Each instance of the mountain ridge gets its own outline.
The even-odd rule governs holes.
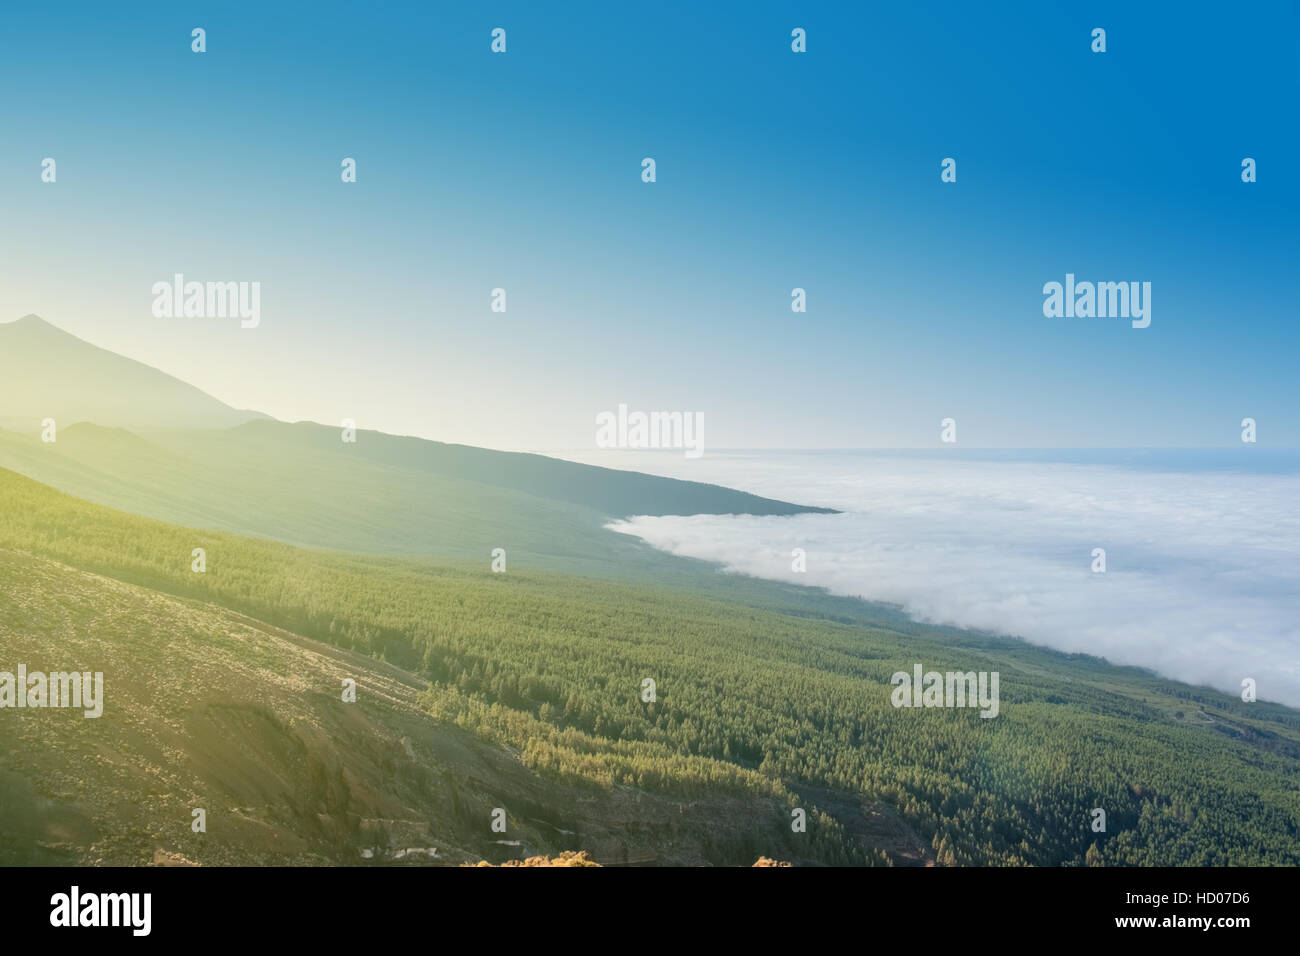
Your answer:
[[[532,453],[500,451],[365,430],[346,436],[340,428],[309,421],[287,423],[256,413],[240,413],[176,378],[85,342],[33,315],[0,327],[0,465],[94,502],[175,523],[272,538],[296,545],[373,554],[413,554],[483,560],[500,547],[514,559],[588,573],[616,567],[632,575],[673,563],[644,545],[606,530],[608,519],[638,515],[738,514],[787,516],[831,510],[770,499],[720,486],[577,463]],[[48,442],[41,422],[48,416],[58,423]]]
[[[93,344],[58,327],[33,313],[0,325],[0,427],[16,428],[38,435],[46,418],[52,418],[59,426],[87,420],[104,426],[134,428],[173,428],[180,427],[225,428],[258,419],[270,419],[262,412],[233,408],[192,385],[147,364]]]

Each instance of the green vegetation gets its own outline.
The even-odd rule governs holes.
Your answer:
[[[286,424],[252,412],[239,412],[157,370],[90,345],[32,316],[0,326],[0,465],[82,498],[164,521],[274,539],[301,546],[359,553],[425,556],[487,561],[492,549],[505,548],[512,569],[532,566],[598,576],[650,578],[668,583],[690,582],[696,565],[658,553],[637,540],[602,529],[610,518],[639,514],[738,513],[784,515],[827,510],[772,500],[722,487],[572,463],[539,455],[502,452],[361,430],[355,443],[342,442],[341,429],[308,422]],[[41,442],[42,420],[57,421],[57,442]]]
[[[490,451],[362,431],[354,445],[340,441],[340,430],[315,424],[261,421],[222,431],[154,431],[146,436],[86,423],[60,424],[56,443],[42,443],[37,435],[0,430],[0,465],[83,498],[160,520],[276,539],[297,545],[353,552],[450,557],[487,562],[493,548],[505,548],[512,568],[532,566],[601,576],[684,577],[685,564],[628,536],[609,533],[602,527],[610,518],[636,514],[752,513],[788,514],[812,510],[715,486],[576,464],[540,456]]]
[[[753,831],[768,835],[763,848],[791,853],[799,848],[776,827],[782,808],[769,799],[719,796],[687,803],[626,788],[602,790],[575,801],[573,788],[532,774],[513,754],[433,718],[420,704],[425,683],[407,672],[263,624],[244,615],[83,572],[46,559],[0,549],[0,663],[90,668],[104,675],[105,703],[101,717],[88,720],[77,710],[0,710],[0,865],[443,865],[487,859],[495,862],[586,847],[605,864],[654,861],[671,864],[744,863],[754,851]],[[508,841],[487,826],[497,807],[508,809]],[[341,702],[342,679],[357,681],[357,702]],[[194,808],[206,810],[206,833],[191,830]],[[717,821],[750,821],[731,835]]]
[[[205,602],[403,669],[430,682],[421,705],[438,720],[517,751],[525,767],[578,802],[637,791],[657,800],[716,807],[707,829],[718,841],[698,852],[712,862],[749,863],[762,852],[797,861],[868,863],[890,860],[990,864],[1300,864],[1300,715],[1285,708],[1239,701],[1077,655],[1067,656],[1009,641],[932,629],[871,626],[844,611],[849,604],[775,588],[766,608],[677,590],[520,569],[494,576],[485,559],[459,563],[321,553],[217,532],[195,531],[110,511],[0,470],[0,551],[24,552],[166,595]],[[999,670],[1002,715],[986,721],[970,710],[896,710],[889,705],[889,676],[917,662],[938,670]],[[808,834],[790,835],[788,807],[808,809]],[[190,571],[192,548],[207,549],[207,574]],[[1107,833],[1089,831],[1094,806],[1107,811]],[[658,701],[641,703],[641,681],[656,681]]]

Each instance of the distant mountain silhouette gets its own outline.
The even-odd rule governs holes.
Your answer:
[[[82,420],[112,427],[137,428],[227,428],[267,416],[259,412],[234,409],[194,387],[149,366],[85,342],[32,314],[0,326],[0,427],[37,435],[44,418],[53,418],[60,428]]]
[[[342,442],[341,428],[309,422],[288,423],[233,409],[174,377],[81,341],[34,316],[0,327],[0,464],[70,493],[123,510],[189,526],[228,530],[308,546],[369,553],[438,555],[484,561],[498,547],[509,551],[510,560],[582,573],[645,576],[655,569],[682,564],[634,539],[605,530],[607,519],[636,515],[744,514],[787,515],[823,511],[717,486],[574,463],[540,455],[497,451],[362,430],[353,442]],[[57,441],[41,441],[41,420],[56,419]]]

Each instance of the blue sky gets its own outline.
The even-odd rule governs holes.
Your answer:
[[[242,408],[503,448],[589,448],[597,412],[618,407],[703,412],[706,447],[927,447],[937,445],[940,418],[956,417],[964,447],[1239,446],[1240,419],[1255,417],[1261,446],[1300,446],[1296,277],[1300,260],[1297,104],[1300,24],[1295,3],[1255,3],[1242,13],[1200,4],[905,4],[894,9],[823,3],[667,4],[283,5],[68,4],[57,19],[32,6],[12,10],[0,42],[0,209],[0,322],[33,312],[85,339],[150,363]],[[192,279],[260,281],[263,319],[256,330],[225,319],[155,319],[150,286],[178,271]],[[1152,326],[1137,331],[1120,319],[1045,319],[1041,286],[1070,272],[1082,280],[1152,282]],[[341,158],[357,158],[358,183],[339,182]],[[190,52],[190,29],[207,28],[208,53]],[[40,161],[57,159],[58,183],[40,183]],[[808,313],[790,312],[790,290],[807,289]],[[958,160],[958,182],[940,183],[942,158]],[[489,52],[492,28],[507,29],[507,53]],[[807,29],[808,53],[790,52],[792,28]],[[642,157],[656,158],[658,182],[640,182]],[[508,312],[489,311],[492,288],[507,289]],[[1092,28],[1107,29],[1107,53],[1090,52]],[[1259,182],[1242,184],[1239,164],[1257,159]]]

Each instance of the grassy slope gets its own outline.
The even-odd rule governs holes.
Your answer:
[[[406,672],[203,603],[172,597],[39,558],[0,549],[0,668],[90,668],[105,673],[105,715],[89,721],[77,710],[0,711],[0,864],[272,864],[450,863],[513,859],[582,845],[608,865],[653,857],[668,863],[746,863],[766,848],[716,839],[719,821],[777,818],[782,807],[771,799],[724,795],[687,807],[664,796],[632,796],[626,788],[594,791],[575,801],[573,789],[541,778],[509,752],[429,715],[420,703],[425,682]],[[493,833],[487,823],[495,806],[508,810],[508,833]],[[358,702],[343,704],[339,689],[344,677],[358,681]],[[195,806],[207,810],[207,833],[195,834],[189,828]]]
[[[665,578],[686,576],[687,566],[632,539],[602,530],[608,517],[640,513],[727,513],[788,514],[808,509],[714,486],[572,464],[539,456],[512,454],[362,432],[356,444],[341,443],[339,430],[307,423],[258,422],[227,431],[161,432],[144,436],[84,423],[63,427],[52,445],[11,431],[0,431],[0,464],[81,497],[162,520],[267,537],[300,545],[356,552],[437,556],[488,562],[493,548],[505,548],[511,566],[547,567],[581,573]]]
[[[841,602],[822,618],[806,604],[792,614],[668,590],[523,570],[492,576],[485,565],[322,554],[262,541],[168,526],[68,498],[11,473],[0,472],[0,549],[34,554],[158,592],[229,608],[270,624],[393,663],[434,682],[421,706],[485,740],[515,748],[539,778],[584,800],[608,800],[629,788],[686,805],[730,800],[765,809],[711,820],[715,842],[694,848],[700,858],[739,863],[757,850],[786,859],[871,862],[884,850],[899,860],[923,860],[932,847],[944,862],[1079,863],[1094,842],[1109,863],[1299,863],[1300,859],[1300,721],[1294,711],[1193,689],[1083,657],[1070,657],[1020,644],[910,626],[910,633],[835,618]],[[905,711],[888,706],[888,676],[919,661],[932,669],[1000,670],[1003,716],[986,722],[970,711]],[[809,807],[811,832],[792,848],[781,806]],[[1111,826],[1103,838],[1088,831],[1089,809],[1104,806]],[[208,549],[209,571],[201,576],[188,570],[192,547]],[[644,676],[658,681],[659,702],[646,706],[637,697]],[[619,827],[618,814],[600,820],[607,831]],[[646,846],[673,846],[661,833]]]

